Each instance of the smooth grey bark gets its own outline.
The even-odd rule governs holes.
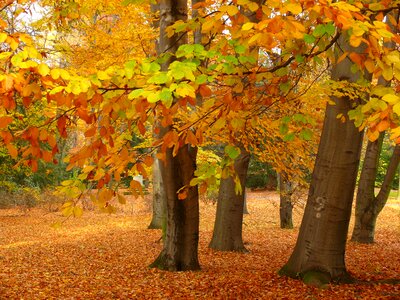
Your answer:
[[[152,185],[153,190],[152,193],[153,200],[152,203],[152,218],[151,222],[148,227],[148,229],[165,229],[166,215],[166,198],[165,191],[163,185],[160,167],[160,161],[155,157],[152,169],[153,176]]]
[[[398,145],[395,147],[385,175],[384,180],[377,196],[375,196],[375,182],[384,135],[382,132],[378,140],[373,142],[369,141],[367,148],[363,166],[359,181],[356,201],[355,222],[354,228],[351,240],[355,242],[370,244],[374,242],[376,222],[379,214],[385,205],[389,196],[391,188],[390,187],[395,177],[400,160],[400,146]]]
[[[293,224],[292,213],[293,209],[292,196],[295,188],[293,182],[288,179],[286,173],[282,173],[278,175],[279,179],[280,204],[280,228],[285,229],[293,229]]]
[[[315,165],[312,177],[306,206],[302,221],[298,238],[294,250],[285,266],[280,270],[280,274],[292,277],[300,277],[306,283],[320,286],[331,281],[342,282],[352,281],[345,264],[345,248],[360,155],[363,134],[347,117],[348,111],[352,109],[353,102],[346,97],[330,97],[336,105],[327,105],[322,133]],[[355,82],[361,78],[361,73],[352,73],[350,69],[352,64],[348,58],[334,65],[331,72],[332,80],[346,80],[350,82]],[[363,49],[350,47],[343,34],[338,41],[337,53],[338,57],[345,51],[362,53]],[[344,122],[336,118],[339,113],[346,117]]]
[[[200,269],[198,258],[199,216],[199,199],[197,186],[190,186],[190,180],[193,178],[196,165],[197,148],[190,147],[189,145],[182,145],[174,157],[172,148],[166,149],[166,156],[165,161],[161,162],[161,173],[167,201],[167,217],[165,237],[162,251],[150,267],[154,267],[165,270],[176,271],[196,270]],[[168,39],[166,32],[166,27],[178,20],[187,20],[187,2],[184,0],[162,0],[159,2],[160,14],[160,37],[158,46],[161,53],[166,51],[175,52],[181,44],[185,43],[187,39],[183,36],[174,35]],[[178,191],[186,185],[187,193],[187,197],[183,200],[178,199]],[[165,135],[168,131],[173,130],[172,126],[161,129],[161,136]],[[162,69],[166,71],[171,61],[171,59],[163,64]]]
[[[211,241],[209,247],[215,250],[228,251],[247,252],[243,242],[242,235],[243,212],[244,202],[244,192],[248,167],[249,163],[250,155],[243,146],[240,147],[241,153],[234,163],[235,171],[240,180],[240,183],[243,189],[242,194],[235,194],[235,184],[232,176],[221,180],[217,204],[217,209],[212,240]]]

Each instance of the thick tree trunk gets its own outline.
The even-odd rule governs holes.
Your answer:
[[[243,212],[244,204],[244,192],[248,167],[250,156],[244,147],[241,147],[241,153],[235,161],[235,165],[234,165],[236,173],[239,177],[243,190],[242,194],[235,194],[235,184],[233,178],[229,177],[221,180],[217,205],[217,211],[212,240],[209,246],[213,249],[223,251],[228,251],[247,252],[243,242],[242,235]]]
[[[357,196],[356,205],[355,225],[352,236],[352,241],[363,243],[373,243],[375,231],[376,221],[379,214],[385,205],[389,196],[391,184],[396,174],[400,159],[400,147],[398,144],[395,148],[387,169],[383,183],[377,196],[375,198],[375,182],[380,153],[383,140],[383,133],[377,141],[368,143],[367,151],[365,156],[364,163],[360,178]]]
[[[200,268],[198,257],[199,219],[199,205],[198,188],[190,186],[190,180],[193,178],[196,165],[197,148],[192,148],[188,145],[182,145],[174,158],[171,148],[167,149],[165,161],[161,161],[161,173],[167,201],[167,224],[163,248],[160,254],[151,267],[156,267],[160,269],[172,271],[199,270]],[[183,0],[160,0],[160,38],[158,46],[160,52],[169,51],[174,52],[181,44],[186,42],[186,38],[175,35],[169,38],[166,36],[166,28],[178,20],[187,20],[187,2]],[[178,199],[178,192],[182,187],[186,187],[187,197],[183,200]],[[161,130],[161,137],[170,130],[174,129],[170,126]],[[168,60],[162,67],[163,71],[167,69],[172,60]]]
[[[291,197],[294,191],[294,183],[290,181],[284,173],[278,174],[279,178],[280,201],[280,228],[285,229],[293,229],[293,223],[292,216],[293,206]]]
[[[160,167],[160,161],[157,159],[155,159],[153,165],[153,178],[152,183],[153,193],[152,191],[153,199],[152,206],[153,210],[151,222],[147,229],[165,229],[166,223],[166,197],[165,192],[162,181],[162,177]]]
[[[175,271],[196,270],[200,269],[198,258],[199,218],[199,212],[198,191],[197,186],[193,187],[189,184],[194,175],[196,164],[197,148],[192,148],[185,144],[178,152],[176,157],[172,157],[172,149],[167,150],[166,164],[161,163],[161,168],[167,199],[167,224],[163,250],[151,267],[156,267],[164,270]],[[183,200],[177,199],[178,191],[182,186],[187,186],[187,198]]]
[[[335,105],[328,104],[325,117],[324,124],[306,206],[298,238],[294,250],[287,263],[281,270],[280,274],[295,277],[300,276],[306,283],[320,286],[331,281],[345,282],[351,280],[345,265],[345,248],[359,161],[362,138],[362,134],[347,117],[348,111],[352,109],[353,103],[345,97],[340,98],[332,97]],[[347,80],[355,83],[360,77],[360,73],[351,73],[351,63],[348,58],[333,67],[331,76],[335,80]],[[340,51],[355,51],[356,49],[350,48],[344,38],[345,32],[339,40],[340,46]],[[337,114],[342,114],[346,118],[344,122],[337,119]],[[357,50],[362,53],[362,48]]]

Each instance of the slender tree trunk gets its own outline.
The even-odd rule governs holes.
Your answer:
[[[319,286],[332,281],[344,282],[352,280],[345,267],[345,248],[359,161],[363,133],[359,131],[347,117],[348,111],[352,109],[353,102],[345,97],[331,97],[335,105],[328,104],[322,133],[306,206],[298,238],[294,250],[287,263],[281,270],[280,274],[292,277],[301,277],[305,283]],[[333,66],[332,75],[333,80],[346,80],[350,82],[356,82],[360,77],[360,73],[352,73],[350,69],[352,64],[348,58]],[[350,47],[344,39],[345,32],[339,40],[338,55],[342,55],[342,51],[356,52],[363,52],[360,48],[355,49]],[[339,113],[346,117],[344,122],[336,118]]]
[[[379,193],[375,198],[375,184],[381,150],[384,137],[384,133],[381,133],[377,141],[373,142],[368,142],[367,150],[365,156],[364,163],[360,177],[356,201],[355,225],[352,236],[352,241],[363,243],[374,243],[375,226],[378,215],[386,203],[389,196],[391,184],[395,176],[400,159],[398,146],[395,148],[391,159],[382,185]],[[381,76],[378,81],[378,84],[384,86],[390,86],[391,82],[386,80]],[[394,49],[395,45],[392,41],[384,44],[389,49]],[[387,24],[393,31],[397,30],[387,17]],[[398,21],[398,12],[397,17],[392,14]]]
[[[244,214],[249,214],[248,208],[247,205],[247,194],[246,187],[243,187],[244,199],[243,215]],[[247,178],[247,173],[246,176]]]
[[[150,229],[165,229],[166,224],[166,198],[165,191],[163,185],[160,167],[160,161],[157,159],[155,159],[153,165],[153,177],[152,184],[153,190],[152,194],[153,196],[153,200],[152,204],[153,210],[152,219],[150,225],[147,227]]]
[[[396,174],[400,159],[400,146],[396,145],[387,169],[383,183],[376,198],[374,189],[380,152],[383,140],[383,133],[380,137],[376,142],[369,142],[359,183],[356,205],[356,209],[355,224],[352,236],[352,241],[363,243],[373,243],[377,217],[385,205],[389,196],[391,188],[391,184]]]
[[[235,184],[233,178],[229,177],[221,180],[217,205],[217,210],[212,240],[210,244],[210,248],[222,251],[230,251],[247,252],[243,242],[242,235],[243,212],[244,202],[244,192],[250,155],[242,145],[241,149],[241,153],[235,161],[235,171],[239,178],[243,190],[242,194],[235,194]]]
[[[182,145],[178,151],[177,155],[173,157],[172,148],[167,148],[165,161],[161,162],[161,173],[167,201],[167,223],[164,244],[161,252],[151,267],[156,267],[160,269],[172,271],[199,270],[200,268],[198,257],[199,219],[199,199],[197,186],[194,187],[190,186],[190,180],[193,178],[196,165],[197,148],[193,148],[188,145]],[[166,51],[174,52],[182,44],[186,42],[185,38],[175,35],[169,38],[166,36],[166,28],[178,20],[187,20],[187,2],[183,0],[162,0],[159,2],[160,8],[160,32],[159,49],[161,52]],[[187,197],[183,200],[178,199],[178,191],[186,186],[187,192]],[[169,131],[174,129],[170,126],[161,130],[161,137]],[[171,61],[167,61],[162,67],[166,71]]]
[[[280,201],[280,228],[285,229],[293,229],[293,223],[292,216],[293,206],[291,197],[294,191],[294,183],[290,181],[284,173],[278,175],[279,179]]]

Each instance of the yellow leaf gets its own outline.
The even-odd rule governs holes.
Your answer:
[[[254,43],[259,39],[263,36],[262,35],[261,33],[256,33],[258,34],[253,35],[248,42],[249,46],[250,45]]]
[[[43,76],[47,76],[50,72],[50,70],[48,66],[46,64],[42,63],[36,68],[38,69],[38,73]]]
[[[213,28],[214,28],[215,22],[213,21],[208,21],[202,25],[202,31],[208,32],[209,31]]]
[[[393,105],[394,104],[399,102],[400,98],[399,96],[392,94],[387,94],[383,96],[382,99],[388,103]]]
[[[60,77],[61,71],[60,73],[60,69],[52,69],[50,72],[51,77],[55,80],[56,80]]]
[[[1,34],[0,32],[0,43],[2,43],[6,41],[8,35],[6,33],[2,32]]]
[[[382,75],[385,80],[388,81],[392,80],[393,76],[393,72],[391,67],[386,66],[382,71]]]
[[[286,5],[285,4],[286,9],[290,12],[294,14],[300,14],[302,12],[302,8],[300,4],[298,3],[290,3]]]
[[[250,22],[246,22],[248,23],[243,24],[242,29],[244,31],[246,31],[252,29],[254,25],[254,23]]]
[[[251,1],[252,2],[248,3],[248,7],[250,11],[254,12],[258,10],[259,9],[259,5],[255,2]]]
[[[356,48],[360,45],[362,41],[362,37],[358,36],[356,36],[352,35],[349,42],[351,46]]]

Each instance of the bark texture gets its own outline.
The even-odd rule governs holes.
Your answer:
[[[148,229],[165,229],[166,223],[166,198],[165,191],[163,185],[161,172],[160,167],[160,161],[157,159],[154,160],[152,171],[153,175],[152,187],[153,189],[153,199],[152,206],[153,210],[151,223],[149,224]]]
[[[319,147],[305,210],[302,221],[298,238],[294,250],[287,263],[281,270],[280,274],[295,277],[301,277],[306,283],[320,286],[331,281],[343,282],[352,281],[345,267],[345,248],[356,180],[363,134],[347,119],[343,122],[337,119],[338,113],[346,117],[353,103],[345,97],[333,97],[334,105],[328,104],[327,108]],[[350,69],[351,64],[350,59],[346,59],[332,67],[332,80],[346,80],[350,82],[356,82],[360,77],[359,73],[352,73]],[[338,55],[342,55],[342,51],[353,51],[362,52],[362,49],[352,49],[344,39],[345,32],[339,40]]]
[[[243,210],[244,206],[244,192],[250,156],[243,146],[241,149],[241,153],[235,161],[235,165],[234,165],[236,173],[239,177],[241,185],[243,189],[243,193],[239,195],[235,193],[235,184],[233,178],[229,177],[221,180],[217,204],[217,211],[212,240],[209,247],[216,250],[225,251],[229,251],[246,252],[242,237]]]
[[[177,271],[196,270],[200,269],[198,258],[199,218],[198,188],[189,186],[190,181],[193,177],[196,166],[197,149],[186,146],[181,147],[176,157],[173,157],[171,148],[167,150],[166,164],[161,164],[161,168],[167,200],[167,223],[166,232],[163,249],[157,259],[151,266],[170,271]],[[187,184],[187,198],[180,201],[177,197],[178,190]]]
[[[293,225],[292,212],[293,210],[292,195],[294,191],[294,183],[287,178],[286,174],[282,173],[279,176],[279,180],[280,202],[280,228],[285,229],[293,229]]]
[[[379,162],[379,158],[381,150],[384,134],[381,134],[378,140],[373,142],[368,142],[364,163],[360,177],[356,201],[355,222],[354,228],[351,240],[356,242],[369,244],[374,242],[375,228],[377,219],[379,214],[385,205],[389,196],[391,184],[396,174],[400,159],[400,147],[398,144],[394,149],[393,154],[389,163],[388,168],[383,183],[377,196],[375,196],[375,181]]]
[[[163,184],[167,201],[167,223],[163,248],[157,259],[150,267],[156,267],[163,270],[176,271],[196,270],[200,269],[198,258],[199,216],[199,199],[197,186],[193,187],[189,184],[194,175],[196,164],[197,148],[193,148],[187,145],[182,145],[178,151],[177,155],[173,157],[172,148],[166,149],[166,157],[165,161],[161,162],[161,169]],[[159,2],[160,14],[160,37],[158,45],[160,52],[175,52],[181,44],[185,43],[188,40],[183,36],[175,35],[169,38],[166,34],[166,28],[178,20],[187,20],[187,2],[182,0],[162,0]],[[178,191],[186,186],[187,192],[187,198],[183,200],[178,199]],[[169,130],[173,130],[172,126],[161,129],[161,136],[165,135]],[[166,61],[162,67],[163,71],[167,69],[172,59]]]

